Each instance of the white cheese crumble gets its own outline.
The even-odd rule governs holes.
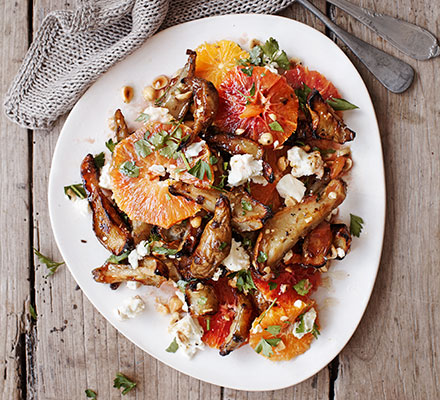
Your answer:
[[[246,251],[241,245],[241,243],[236,241],[232,238],[231,245],[231,249],[229,255],[224,259],[222,263],[228,270],[233,271],[239,271],[244,269],[248,269],[250,264],[250,260],[249,256]]]
[[[145,304],[143,300],[142,300],[140,296],[135,296],[125,300],[121,305],[114,310],[116,316],[120,321],[135,318],[139,314],[145,309]]]
[[[193,143],[189,146],[186,148],[185,153],[187,157],[197,157],[203,149],[206,142],[202,140],[201,141]]]
[[[149,116],[148,121],[150,122],[154,121],[162,123],[167,123],[171,121],[173,119],[167,108],[158,107],[152,106],[148,106],[148,107],[144,109],[143,113],[148,115]]]
[[[218,280],[221,276],[223,272],[222,268],[218,267],[214,273],[211,279],[214,281],[218,281]]]
[[[126,286],[128,289],[132,290],[136,290],[142,285],[138,282],[134,281],[127,281]]]
[[[141,241],[136,247],[136,248],[129,253],[128,259],[130,266],[134,269],[138,268],[138,261],[140,260],[147,255],[148,255],[149,251],[148,244],[146,241]]]
[[[280,196],[285,199],[292,198],[299,203],[302,199],[306,190],[305,185],[299,180],[294,177],[290,174],[285,174],[279,181],[276,186],[276,188]]]
[[[292,323],[292,332],[295,337],[299,339],[300,339],[306,334],[312,332],[316,318],[317,314],[314,308],[312,308],[302,316],[302,320],[294,323],[293,325]]]
[[[204,344],[201,339],[204,333],[203,329],[197,320],[193,318],[188,313],[183,318],[172,324],[169,328],[169,332],[174,335],[177,343],[184,353],[186,355],[191,358],[195,354],[197,350],[200,350],[204,348]]]
[[[337,255],[340,258],[344,258],[346,254],[344,250],[342,248],[338,248],[336,249]]]
[[[187,305],[185,294],[179,289],[176,290],[176,295],[181,301],[183,303],[182,308],[183,311],[187,312],[189,311],[188,304]]]
[[[156,165],[156,164],[149,167],[148,170],[154,174],[160,176],[164,176],[166,175],[166,171],[165,167],[161,165]]]
[[[99,180],[99,185],[100,187],[105,189],[112,190],[112,181],[109,171],[110,173],[110,166],[111,166],[110,162],[106,162],[102,168],[101,169]]]
[[[303,303],[302,301],[298,299],[298,301],[297,299],[294,303],[294,307],[298,308],[302,307]]]
[[[230,170],[228,178],[228,184],[231,186],[239,186],[245,183],[250,179],[257,183],[262,183],[262,179],[266,183],[267,183],[262,176],[263,168],[263,164],[262,160],[257,160],[250,154],[246,154],[242,155],[235,155],[231,157],[230,162]]]
[[[291,173],[296,178],[304,176],[309,176],[315,174],[320,180],[324,173],[324,164],[321,155],[319,151],[315,151],[310,153],[306,153],[302,148],[296,146],[287,151],[287,156],[289,161],[292,168]]]
[[[81,199],[80,198],[76,196],[72,196],[71,199],[73,203],[73,205],[80,214],[85,216],[89,215],[90,211],[90,207],[87,198]]]

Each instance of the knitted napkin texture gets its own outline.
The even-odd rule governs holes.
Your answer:
[[[78,8],[74,11],[56,11],[49,14],[43,21],[5,97],[4,107],[6,114],[11,120],[28,129],[47,129],[62,115],[69,111],[89,86],[104,72],[136,49],[159,29],[196,19],[215,15],[249,13],[274,13],[290,5],[294,0],[160,0],[80,0]]]

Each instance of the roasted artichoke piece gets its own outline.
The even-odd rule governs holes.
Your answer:
[[[119,142],[124,139],[128,137],[130,134],[124,117],[120,109],[117,109],[115,113],[114,118],[115,126],[115,130],[117,142]]]
[[[251,299],[247,296],[241,293],[237,293],[237,304],[234,319],[231,325],[229,333],[224,342],[220,347],[220,355],[226,356],[246,342],[247,341],[254,314],[254,308]]]
[[[203,232],[203,227],[201,223],[199,227],[195,227],[187,220],[174,225],[170,229],[160,228],[158,230],[159,235],[167,242],[179,241],[180,243],[179,250],[175,257],[180,257],[185,254],[189,255],[193,253],[199,241],[200,237]]]
[[[231,208],[228,200],[225,196],[220,196],[216,203],[213,218],[209,221],[204,230],[200,239],[200,242],[193,254],[190,270],[193,277],[198,278],[211,278],[217,268],[230,252],[232,235],[231,222]]]
[[[100,283],[106,283],[110,284],[119,283],[127,281],[135,281],[145,285],[159,287],[163,283],[168,280],[169,274],[168,267],[163,263],[153,257],[147,256],[140,260],[138,268],[134,269],[130,266],[125,264],[114,264],[107,262],[101,267],[94,269],[92,273],[95,280]]]
[[[253,231],[260,229],[263,225],[265,220],[270,217],[270,209],[254,199],[243,189],[236,188],[229,192],[226,191],[222,192],[216,189],[199,188],[193,185],[178,181],[169,187],[169,192],[174,195],[181,195],[187,199],[195,201],[199,204],[207,211],[214,212],[216,201],[222,196],[227,197],[231,205],[232,213],[232,226],[240,232]],[[247,207],[244,210],[243,206]]]
[[[321,223],[334,209],[340,205],[345,198],[346,194],[346,185],[341,179],[335,179],[330,182],[322,193],[317,196],[312,196],[303,202],[283,209],[276,214],[265,226],[258,238],[254,250],[253,264],[260,273],[266,272],[266,267],[273,268],[283,257],[296,243],[301,238]]]
[[[331,224],[331,230],[333,234],[333,246],[337,249],[342,249],[344,253],[340,251],[338,253],[337,259],[343,259],[349,251],[351,246],[352,238],[348,227],[344,224]]]
[[[185,295],[186,301],[189,306],[189,309],[192,315],[199,316],[217,313],[218,309],[218,300],[214,290],[211,286],[204,284],[200,282],[195,282],[188,285],[185,291]]]
[[[103,193],[99,185],[99,173],[92,155],[88,154],[81,163],[81,174],[84,186],[93,215],[93,229],[98,239],[104,247],[114,254],[119,255],[132,246],[133,240],[127,224],[121,216],[111,201]]]
[[[182,119],[188,111],[193,96],[191,87],[184,83],[184,78],[193,78],[195,69],[196,52],[187,49],[188,60],[187,62],[179,74],[171,80],[165,91],[164,95],[159,98],[156,102],[156,105],[167,108],[173,117],[178,120]]]
[[[147,223],[142,221],[133,220],[131,221],[132,229],[132,235],[134,243],[135,246],[145,239],[146,241],[149,237],[153,226]]]
[[[323,221],[305,237],[302,248],[302,264],[305,266],[312,266],[316,268],[324,266],[327,261],[327,255],[331,247],[333,238],[332,231],[329,222]]]
[[[323,139],[335,141],[336,142],[342,144],[355,138],[355,132],[347,127],[340,116],[336,113],[330,105],[326,103],[318,91],[313,90],[310,95],[307,102],[308,103],[307,108],[310,113],[312,122],[313,133],[315,137]]]

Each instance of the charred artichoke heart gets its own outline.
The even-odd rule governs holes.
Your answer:
[[[189,284],[185,291],[185,297],[190,311],[192,315],[200,316],[217,313],[218,309],[218,302],[217,297],[214,290],[211,286],[204,284],[200,282],[196,282]]]

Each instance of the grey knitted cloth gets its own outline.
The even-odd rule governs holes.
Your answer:
[[[69,111],[84,92],[99,76],[115,63],[132,52],[161,27],[167,27],[203,17],[235,13],[274,13],[290,5],[295,0],[117,0],[79,0],[78,8],[74,11],[58,11],[50,13],[44,20],[23,61],[21,66],[6,95],[4,104],[6,115],[13,121],[24,127],[31,129],[44,129],[50,127],[58,117]]]

